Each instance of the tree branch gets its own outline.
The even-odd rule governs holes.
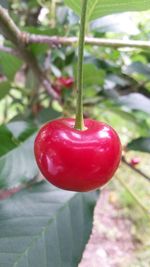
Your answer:
[[[101,38],[85,37],[85,42],[87,45],[91,45],[107,47],[118,48],[124,47],[137,48],[145,49],[145,48],[149,49],[150,47],[150,41],[143,41],[137,40],[139,41],[131,40],[125,41],[121,40],[111,39]],[[73,45],[78,43],[78,38],[76,37],[64,37],[54,36],[40,35],[30,34],[26,33],[26,38],[27,44],[32,43],[46,43],[53,46],[54,45],[58,46],[61,45]]]
[[[147,180],[150,181],[150,177],[148,176],[140,170],[134,167],[127,162],[124,156],[122,158],[122,162],[131,169],[135,172],[143,177]]]
[[[11,18],[6,10],[0,4],[0,27],[2,30],[2,32],[6,38],[10,40],[16,47],[19,52],[19,53],[24,60],[30,67],[38,80],[40,84],[44,85],[43,86],[53,98],[58,98],[58,95],[51,86],[49,79],[47,78],[40,68],[36,59],[36,58],[27,47],[27,41],[26,39],[27,35],[26,33],[22,33],[19,29],[15,24]]]
[[[0,45],[0,51],[1,51],[17,56],[19,56],[19,54],[16,50],[9,47],[6,47],[2,45]]]
[[[124,182],[124,180],[120,178],[120,177],[116,175],[116,177],[117,179],[124,188],[131,196],[134,200],[141,208],[144,212],[147,217],[150,218],[150,213],[148,208],[147,210],[147,208],[141,201],[138,197],[135,192],[131,190],[129,186],[128,186],[126,182]]]
[[[0,27],[4,36],[10,40],[16,45],[20,45],[20,43],[21,31],[17,27],[13,21],[10,17],[7,11],[0,5]]]
[[[150,47],[150,41],[143,41],[137,40],[139,41],[131,40],[126,41],[114,39],[98,38],[86,37],[85,39],[85,43],[88,45],[92,45],[99,46],[115,48],[123,48],[127,47],[132,48],[149,49]],[[74,45],[78,43],[78,38],[74,37],[67,37],[51,36],[41,35],[29,34],[24,32],[24,33],[21,34],[24,35],[24,41],[26,44],[37,43],[43,43],[48,44],[51,46],[55,46],[64,45],[62,46]],[[0,46],[0,50],[3,50],[3,46]],[[10,52],[8,47],[8,53]],[[12,50],[13,54],[15,51]],[[7,46],[6,49],[7,51]]]
[[[30,67],[38,80],[48,92],[54,98],[58,98],[58,94],[53,89],[49,80],[39,66],[36,58],[31,52],[29,48],[28,49],[28,44],[35,43],[46,43],[52,46],[67,45],[73,45],[78,43],[78,37],[66,37],[52,36],[40,35],[30,34],[25,32],[21,32],[17,25],[13,21],[6,10],[0,4],[0,27],[5,37],[8,39],[16,46],[17,50],[2,46],[0,46],[0,50],[16,55],[20,55]],[[85,37],[85,43],[89,45],[104,46],[113,48],[126,47],[138,48],[145,49],[145,48],[150,49],[150,41],[142,41],[128,40],[128,41],[109,39],[101,38]]]

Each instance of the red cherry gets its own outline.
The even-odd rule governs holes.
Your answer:
[[[69,77],[61,77],[57,79],[57,82],[62,86],[63,86],[67,88],[71,88],[72,87],[74,82],[73,78]]]
[[[140,158],[136,157],[135,157],[130,160],[130,164],[131,166],[135,166],[139,164],[140,162]]]
[[[37,163],[42,173],[49,182],[60,188],[68,190],[81,192],[93,190],[103,185],[109,181],[115,172],[119,164],[121,156],[121,144],[117,133],[109,126],[107,124],[90,119],[85,119],[84,121],[86,129],[81,131],[74,128],[75,120],[70,118],[63,118],[49,122],[42,127],[36,138],[34,146],[34,150]]]

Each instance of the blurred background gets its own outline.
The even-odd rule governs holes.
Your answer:
[[[103,46],[85,45],[84,74],[84,116],[106,122],[116,129],[120,136],[123,147],[123,157],[120,167],[112,181],[102,192],[95,211],[93,234],[87,247],[80,265],[82,267],[114,266],[125,267],[150,267],[150,192],[149,188],[150,182],[150,72],[150,48],[142,48],[127,47],[117,48],[110,45]],[[27,45],[33,64],[21,58],[18,51],[5,35],[0,33],[0,135],[1,139],[0,164],[1,171],[0,180],[0,189],[12,187],[25,182],[34,177],[37,171],[30,148],[34,139],[33,135],[41,125],[47,121],[63,116],[67,117],[75,115],[77,54],[77,43],[61,45],[55,42],[51,44],[37,42]],[[56,1],[33,0],[29,1],[23,0],[1,1],[0,3],[9,10],[9,14],[21,31],[33,34],[66,37],[78,36],[79,28],[79,18],[60,0]],[[92,37],[118,39],[127,42],[131,39],[136,40],[148,41],[150,37],[150,11],[129,13],[115,14],[92,21],[86,31],[86,35]],[[10,141],[8,130],[16,137],[20,136],[19,145],[15,139]],[[13,158],[13,167],[9,153],[14,147],[18,147]],[[19,156],[21,160],[19,174],[15,167]],[[8,179],[2,178],[7,176],[9,166],[13,170]],[[50,86],[45,86],[40,82],[39,75],[42,80],[48,82]],[[28,163],[28,172],[24,175],[20,175],[26,168]],[[6,160],[10,162],[7,167],[3,165]],[[26,142],[26,147],[21,147],[22,142]],[[18,177],[22,177],[19,182]]]

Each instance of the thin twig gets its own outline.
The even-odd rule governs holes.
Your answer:
[[[0,45],[0,51],[4,52],[17,56],[19,56],[19,54],[16,50],[9,47],[6,47],[2,45]]]
[[[116,48],[130,48],[149,49],[150,47],[150,41],[144,41],[136,40],[138,41],[130,40],[126,41],[114,39],[100,38],[85,37],[85,41],[86,45],[92,45],[105,47]],[[25,32],[21,34],[24,36],[24,41],[26,44],[37,43],[49,44],[51,46],[61,46],[76,45],[78,42],[78,38],[76,37],[64,37],[56,36],[38,35],[26,33]]]
[[[136,196],[135,192],[132,191],[129,186],[125,183],[123,179],[122,179],[118,176],[116,176],[117,179],[120,183],[131,196],[134,200],[140,207],[144,212],[146,215],[146,216],[150,218],[150,214],[149,210],[145,206],[139,199],[137,195]]]
[[[123,47],[138,48],[145,49],[145,48],[149,49],[150,47],[150,41],[130,40],[127,41],[114,39],[98,38],[89,37],[85,37],[85,43],[88,45],[102,46],[104,47],[119,48]],[[78,43],[78,38],[76,37],[68,37],[52,36],[42,35],[28,34],[27,32],[26,39],[27,43],[46,43],[53,46],[54,45],[58,46],[61,45],[73,45]]]
[[[4,36],[8,39],[15,45],[17,49],[17,53],[19,52],[21,56],[30,67],[38,80],[53,97],[54,98],[58,98],[58,95],[52,87],[49,80],[39,66],[36,57],[32,54],[31,50],[27,46],[28,44],[35,43],[46,43],[52,46],[67,45],[74,45],[78,43],[78,37],[66,37],[54,36],[40,35],[30,34],[26,32],[21,32],[20,30],[11,18],[6,10],[0,4],[0,27]],[[125,47],[145,49],[146,48],[150,48],[150,41],[142,41],[128,40],[128,41],[109,39],[101,38],[85,37],[85,43],[89,45],[103,46],[114,48]],[[10,48],[1,46],[0,50],[16,55],[16,50],[10,50]]]
[[[150,181],[150,177],[148,176],[140,170],[129,164],[126,160],[124,156],[122,158],[122,162],[131,169],[135,172],[143,177],[147,180]]]
[[[4,9],[0,4],[0,27],[4,36],[12,42],[16,47],[24,61],[29,65],[35,75],[35,76],[40,84],[42,84],[48,92],[54,98],[58,98],[58,95],[51,86],[51,84],[49,80],[39,66],[36,58],[31,51],[27,46],[27,42],[26,37],[27,39],[27,34],[23,32],[20,31],[20,30],[11,18],[8,13],[6,9]]]

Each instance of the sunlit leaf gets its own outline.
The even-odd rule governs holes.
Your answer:
[[[144,1],[138,0],[127,1],[121,0],[88,0],[87,20],[90,21],[100,17],[103,16],[110,14],[121,12],[132,11],[141,11],[150,9],[150,0],[142,0]],[[81,11],[81,0],[64,0],[65,3],[72,9],[73,9],[76,14],[80,15]]]

